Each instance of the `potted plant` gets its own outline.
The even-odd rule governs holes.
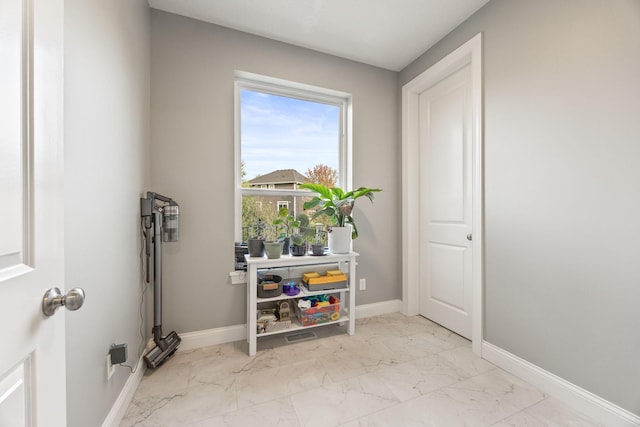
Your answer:
[[[251,257],[264,257],[264,234],[266,227],[265,223],[261,220],[259,220],[252,226],[252,230],[251,237],[247,241],[248,248],[248,252]]]
[[[315,256],[320,256],[324,255],[325,241],[325,233],[323,230],[324,225],[321,223],[315,223],[315,231],[312,229],[307,229],[312,232],[307,235],[307,239],[311,248],[311,254]]]
[[[290,213],[289,209],[285,207],[281,207],[278,212],[278,216],[272,223],[276,228],[278,234],[277,238],[283,240],[283,249],[282,254],[289,254],[290,241],[293,228],[298,228],[300,225],[300,221],[296,220]]]
[[[299,188],[308,189],[318,194],[310,200],[304,203],[303,207],[305,210],[317,208],[317,211],[313,214],[312,219],[317,217],[323,214],[327,216],[333,224],[327,231],[329,232],[329,250],[333,253],[348,253],[350,250],[351,240],[358,237],[358,231],[352,213],[353,207],[357,199],[364,196],[373,202],[374,198],[374,193],[382,191],[381,189],[374,189],[365,187],[361,187],[355,190],[345,191],[338,187],[328,187],[324,185],[315,183],[300,184]]]
[[[270,259],[277,259],[281,256],[283,249],[284,242],[284,238],[280,236],[278,228],[272,225],[267,231],[267,237],[263,244],[266,256]]]
[[[316,256],[320,256],[324,255],[324,246],[325,248],[324,240],[321,235],[322,234],[316,234],[316,235],[312,240],[311,247],[312,255]]]
[[[307,251],[307,247],[306,242],[303,236],[296,230],[291,236],[291,245],[290,252],[292,256],[301,256],[305,255]]]

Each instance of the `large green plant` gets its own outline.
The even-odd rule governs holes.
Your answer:
[[[382,191],[381,189],[374,189],[363,187],[350,191],[345,191],[338,187],[328,187],[321,184],[309,183],[299,185],[300,189],[308,189],[318,194],[310,200],[304,203],[303,207],[305,210],[317,208],[318,210],[313,214],[312,219],[324,214],[328,216],[335,225],[342,227],[349,223],[352,227],[352,239],[358,238],[358,231],[352,215],[353,206],[358,198],[365,196],[372,202],[374,201],[374,193]]]

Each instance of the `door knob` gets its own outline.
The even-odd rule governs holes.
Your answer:
[[[472,234],[467,234],[466,238],[468,239],[466,240],[472,241]]]
[[[85,299],[85,294],[83,289],[79,288],[75,288],[69,291],[66,295],[62,295],[59,288],[50,288],[44,295],[42,303],[42,310],[45,316],[52,316],[60,306],[65,306],[69,311],[74,311],[82,307]]]

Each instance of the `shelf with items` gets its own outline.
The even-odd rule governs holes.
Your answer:
[[[337,320],[303,326],[297,317],[291,318],[291,326],[285,329],[280,329],[273,331],[268,331],[255,334],[257,337],[261,337],[280,334],[287,333],[319,327],[321,327],[333,324],[343,324],[350,321],[350,316],[346,315],[341,315],[341,317]]]
[[[257,297],[257,303],[270,302],[288,299],[293,299],[310,296],[314,296],[326,294],[330,294],[348,292],[352,290],[348,288],[334,289],[330,289],[315,291],[311,291],[307,289],[303,286],[297,285],[300,290],[298,294],[290,296],[285,293],[277,296],[265,298]],[[296,279],[290,279],[290,281],[295,281],[298,285],[300,282],[300,278]]]
[[[330,254],[323,256],[311,256],[297,257],[284,255],[278,259],[272,259],[246,256],[247,264],[247,339],[249,346],[249,356],[256,355],[257,338],[265,336],[288,333],[295,331],[338,323],[348,325],[347,331],[349,335],[355,334],[355,292],[351,291],[355,279],[356,261],[357,253],[352,252],[345,254]],[[292,310],[289,327],[275,330],[258,333],[259,326],[257,316],[259,309],[273,305],[281,301],[290,300],[292,304],[297,304],[297,300],[304,297],[312,297],[320,295],[333,295],[340,303],[337,318],[312,324],[307,319],[304,326],[300,321],[296,314],[297,307]],[[265,298],[257,297],[258,279],[258,274],[277,274],[282,276],[284,281],[288,282],[293,281],[299,285],[300,292],[294,296],[283,293]],[[302,272],[332,270],[339,275],[342,271],[346,277],[346,283],[342,282],[342,287],[335,289],[310,290],[301,285]]]

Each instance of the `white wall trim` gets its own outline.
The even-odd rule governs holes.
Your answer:
[[[246,324],[224,327],[193,332],[179,333],[182,341],[177,351],[184,351],[204,347],[232,342],[246,339]],[[369,317],[397,312],[399,312],[402,306],[402,300],[391,300],[381,302],[356,306],[356,319]]]
[[[402,307],[402,301],[397,299],[396,300],[392,300],[356,306],[355,310],[356,312],[356,319],[366,318],[380,315],[393,313],[401,311]],[[357,335],[357,329],[356,332]]]
[[[542,391],[562,401],[579,412],[588,416],[609,427],[635,427],[640,426],[640,417],[584,389],[494,345],[484,341],[482,345],[482,357],[494,364],[533,385]]]
[[[418,107],[419,97],[422,92],[452,73],[469,64],[471,68],[471,92],[472,102],[473,190],[474,194],[472,203],[473,219],[472,227],[473,231],[472,302],[472,349],[477,354],[481,354],[483,333],[483,239],[483,166],[482,59],[482,34],[481,32],[402,87],[402,190],[403,280],[403,303],[402,312],[406,315],[411,316],[419,314],[419,277],[420,257],[418,208],[420,198],[419,179],[419,128]]]
[[[234,271],[229,273],[230,281],[231,285],[246,285],[247,280],[246,279],[246,271]]]
[[[179,334],[182,340],[178,348],[178,351],[184,351],[204,347],[247,339],[246,325],[242,324],[240,325],[236,325],[199,331],[182,333]]]
[[[130,375],[108,414],[102,425],[104,427],[115,427],[119,426],[125,414],[141,381],[146,369],[143,359],[143,355],[139,359],[134,372]]]

